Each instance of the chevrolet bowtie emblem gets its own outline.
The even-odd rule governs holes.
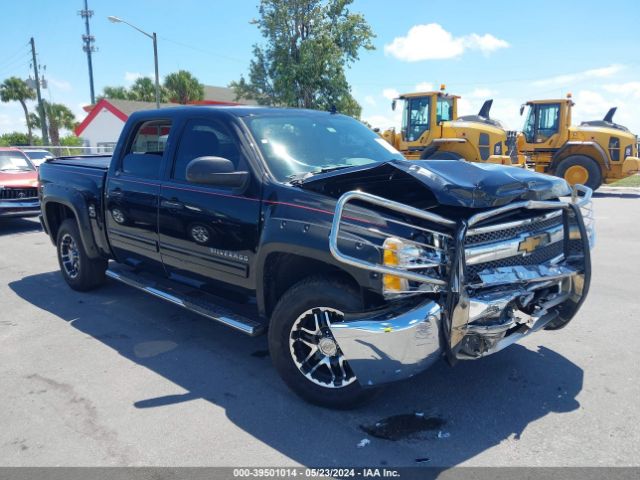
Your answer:
[[[538,248],[545,245],[549,242],[549,235],[546,233],[541,233],[543,234],[533,235],[528,237],[519,243],[518,247],[518,251],[525,254],[530,254]]]

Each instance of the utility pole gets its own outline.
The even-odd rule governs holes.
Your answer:
[[[48,133],[44,106],[41,94],[39,74],[38,73],[38,64],[36,55],[35,42],[33,37],[31,37],[30,42],[32,51],[35,82],[38,104],[39,114],[42,133],[43,144],[46,145],[49,143]]]
[[[93,16],[94,12],[88,9],[88,0],[84,0],[84,9],[79,11],[78,14],[85,20],[85,33],[82,37],[83,41],[83,51],[86,52],[87,56],[89,75],[91,104],[95,104],[95,97],[92,62],[92,52],[96,51],[94,44],[95,38],[90,32],[90,24],[89,20]]]

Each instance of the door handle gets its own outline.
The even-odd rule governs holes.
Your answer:
[[[163,200],[160,202],[160,206],[164,208],[173,209],[180,209],[184,208],[184,204],[181,202],[175,201]]]
[[[124,194],[120,188],[116,188],[110,192],[110,196],[113,197],[122,197]]]

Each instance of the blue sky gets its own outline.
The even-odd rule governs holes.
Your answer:
[[[493,116],[512,128],[520,128],[519,105],[529,99],[563,96],[571,91],[576,102],[574,122],[602,117],[610,106],[619,106],[616,120],[640,134],[640,38],[637,33],[640,5],[636,0],[612,2],[539,0],[535,2],[477,1],[436,2],[423,0],[356,0],[351,8],[364,14],[377,36],[375,52],[362,51],[360,60],[347,72],[355,97],[363,107],[363,117],[375,126],[386,127],[398,123],[398,113],[391,112],[389,99],[396,93],[446,84],[449,92],[461,95],[460,114],[475,113],[486,98],[494,98]],[[262,40],[256,28],[248,22],[257,15],[257,0],[89,0],[89,6],[95,13],[91,25],[99,51],[94,55],[94,74],[97,93],[106,85],[128,85],[138,76],[153,73],[152,41],[125,25],[109,23],[107,15],[119,16],[147,31],[158,32],[160,76],[183,68],[191,71],[206,85],[226,85],[247,71],[253,44]],[[84,115],[81,106],[90,103],[86,57],[80,46],[85,24],[76,12],[82,8],[83,0],[21,0],[3,4],[3,27],[0,31],[0,80],[13,75],[25,78],[29,75],[30,52],[26,43],[34,35],[41,65],[46,65],[45,76],[50,83],[44,97],[70,106],[80,121]],[[25,129],[21,108],[15,104],[0,104],[0,133]]]

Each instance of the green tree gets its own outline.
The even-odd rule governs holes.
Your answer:
[[[25,145],[30,144],[27,134],[20,132],[10,132],[12,133],[7,133],[0,135],[0,146],[4,146],[4,147],[8,146]]]
[[[32,128],[29,124],[29,114],[26,102],[28,100],[34,100],[36,97],[35,91],[27,85],[25,81],[17,77],[9,77],[0,86],[0,101],[5,102],[18,101],[21,105],[23,109],[27,126],[28,132],[27,136],[29,145],[33,141]]]
[[[51,145],[60,146],[60,129],[72,130],[76,127],[77,123],[74,115],[69,108],[62,104],[51,103],[44,101],[44,106],[45,114],[48,120],[49,134]],[[38,125],[40,120],[39,115],[30,112],[28,122],[32,125]]]
[[[148,77],[142,77],[135,80],[129,91],[129,98],[135,100],[149,102],[155,102],[155,81]],[[159,91],[160,101],[162,102],[166,101],[166,92],[163,86],[160,86]]]
[[[167,98],[172,102],[186,104],[195,101],[199,101],[204,99],[204,87],[189,71],[181,70],[167,75],[164,80],[163,84],[166,91]]]
[[[373,50],[372,40],[375,36],[363,15],[350,12],[348,7],[354,0],[261,0],[259,7],[260,18],[255,22],[266,41],[265,46],[254,45],[253,50],[254,59],[250,62],[248,80],[241,76],[239,81],[231,83],[237,98],[251,98],[262,104],[318,109],[329,109],[334,106],[343,113],[358,117],[362,109],[352,96],[350,87],[346,79],[345,70],[357,59],[361,49]]]
[[[108,99],[115,99],[128,100],[130,99],[130,93],[125,86],[105,86],[103,89],[103,93],[99,96],[97,100]]]

